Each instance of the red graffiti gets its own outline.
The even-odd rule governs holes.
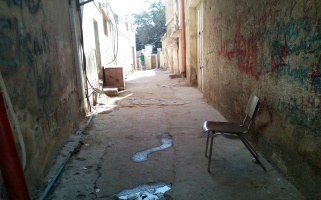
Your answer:
[[[241,19],[238,19],[236,29],[236,33],[234,38],[234,42],[233,47],[231,44],[230,50],[226,41],[221,47],[220,51],[218,51],[218,55],[227,58],[230,62],[234,58],[236,58],[238,67],[240,71],[244,72],[247,74],[254,76],[258,79],[262,76],[262,70],[257,69],[262,65],[263,59],[263,50],[258,44],[258,40],[254,36],[246,37],[241,34]]]
[[[280,47],[279,52],[277,56],[273,56],[272,54],[271,58],[272,68],[272,72],[278,73],[280,67],[282,67],[287,65],[286,62],[288,56],[288,52],[289,50],[287,46],[286,45],[282,45],[284,46]]]

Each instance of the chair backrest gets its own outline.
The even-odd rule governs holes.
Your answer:
[[[245,112],[246,115],[243,121],[243,127],[248,120],[248,127],[246,128],[250,129],[252,122],[253,117],[258,105],[259,99],[258,97],[253,94],[251,94],[250,99],[249,97],[248,103],[246,107]]]
[[[248,116],[250,118],[252,118],[258,104],[259,100],[260,99],[253,94],[251,94],[251,95],[248,102],[245,112]]]

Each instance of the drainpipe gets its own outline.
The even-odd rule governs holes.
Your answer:
[[[18,152],[16,147],[7,113],[3,96],[3,92],[0,92],[0,167],[3,179],[5,184],[9,199],[29,200],[30,198],[29,193],[23,171]]]
[[[46,187],[44,191],[40,197],[39,200],[44,200],[58,178],[60,174],[61,174],[63,169],[67,163],[69,159],[76,150],[77,147],[75,147],[73,151],[68,153],[67,157],[64,162],[59,168],[55,175],[54,176],[50,181],[50,182]],[[83,132],[83,130],[88,127],[89,124],[98,110],[98,105],[95,110],[91,115],[87,122],[83,128],[79,129],[79,132],[80,130],[82,134]]]
[[[4,92],[3,93],[4,98],[9,111],[9,113],[11,116],[14,124],[18,139],[20,144],[21,150],[22,164],[24,170],[26,166],[26,150],[24,140],[22,135],[20,126],[16,115],[15,114],[9,95],[4,82],[1,72],[0,73],[0,91]]]
[[[184,0],[180,0],[181,14],[180,18],[181,26],[181,31],[182,53],[182,73],[183,77],[186,77],[186,47],[185,30],[185,13]]]
[[[71,0],[69,0],[69,12],[71,31],[72,41],[74,57],[75,67],[76,69],[77,83],[79,94],[79,100],[83,100],[85,95],[84,89],[83,86],[83,78],[80,63],[79,53],[77,41],[76,27],[75,22],[74,12],[74,8],[72,4]]]

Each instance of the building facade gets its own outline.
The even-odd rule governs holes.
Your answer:
[[[320,63],[321,57],[321,33],[320,28],[321,16],[319,10],[321,1],[299,0],[266,1],[200,0],[183,0],[185,9],[186,39],[186,76],[190,83],[195,84],[203,93],[205,100],[218,109],[228,120],[240,120],[250,94],[255,93],[260,99],[260,109],[255,124],[254,129],[248,136],[263,155],[282,172],[308,197],[312,199],[318,199],[321,195],[319,188],[321,184],[320,160],[321,156],[319,149],[321,142],[321,67]],[[167,12],[173,11],[172,5],[181,5],[175,0],[167,0]],[[170,60],[177,55],[172,52],[166,58]],[[168,30],[174,25],[167,23]],[[165,45],[170,37],[166,35]]]
[[[165,68],[172,72],[176,74],[180,74],[182,72],[181,59],[180,61],[181,55],[180,57],[181,50],[180,45],[181,47],[181,31],[179,21],[179,10],[178,1],[176,0],[168,0],[164,1],[166,10],[165,8],[166,25],[165,23],[166,28],[166,32],[164,36],[162,38],[162,50],[165,58],[164,59],[164,68]]]
[[[82,28],[80,31],[80,39],[83,34],[83,44],[78,44],[77,48],[84,51],[79,53],[80,65],[83,66],[83,73],[85,77],[83,77],[85,87],[84,96],[86,101],[85,106],[88,110],[95,103],[97,91],[102,90],[102,84],[98,80],[103,80],[104,74],[104,68],[113,67],[121,67],[124,74],[131,72],[137,68],[136,61],[135,28],[130,17],[122,14],[114,13],[112,8],[108,1],[102,0],[97,0],[84,4],[81,8],[81,19]]]
[[[20,125],[20,131],[17,131],[18,127],[14,127],[15,133],[21,132],[23,140],[17,145],[25,171],[27,182],[31,189],[39,183],[48,168],[66,139],[75,129],[78,123],[79,119],[81,101],[79,99],[79,92],[77,86],[77,80],[73,52],[73,46],[71,38],[69,15],[69,6],[68,1],[59,2],[55,1],[37,1],[37,3],[29,1],[0,1],[0,36],[0,68],[4,83],[8,91],[8,95],[13,106],[14,113]],[[12,114],[7,113],[12,119]]]
[[[135,44],[135,31],[130,19],[126,18],[119,18],[117,14],[113,13],[107,1],[103,0],[85,1],[81,0],[67,1],[17,1],[9,0],[0,2],[0,70],[4,84],[8,91],[8,95],[15,113],[8,113],[9,117],[15,116],[21,128],[14,125],[15,137],[22,136],[17,143],[28,186],[30,191],[38,187],[61,148],[72,134],[78,129],[80,118],[94,109],[95,102],[102,87],[102,72],[104,67],[117,65],[123,67],[124,74],[130,72],[136,67]],[[4,184],[0,176],[0,197],[3,197],[2,189]],[[1,84],[1,91],[5,90]]]

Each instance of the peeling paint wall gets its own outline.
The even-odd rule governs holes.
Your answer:
[[[8,0],[0,2],[0,70],[2,74],[23,133],[26,145],[27,157],[27,165],[25,171],[27,182],[30,190],[34,189],[39,183],[46,171],[53,161],[58,151],[64,142],[77,126],[77,122],[79,118],[79,105],[73,54],[70,29],[68,9],[68,1],[47,1],[37,0],[33,1],[25,0]]]
[[[249,135],[260,151],[292,181],[306,195],[311,198],[316,199],[321,196],[320,188],[321,184],[321,155],[320,151],[321,141],[321,8],[321,0],[271,0],[267,1],[209,0],[204,0],[204,98],[231,120],[240,119],[249,96],[253,92],[260,98],[261,108],[256,121],[254,129],[256,130]],[[190,40],[195,36],[189,36]]]

